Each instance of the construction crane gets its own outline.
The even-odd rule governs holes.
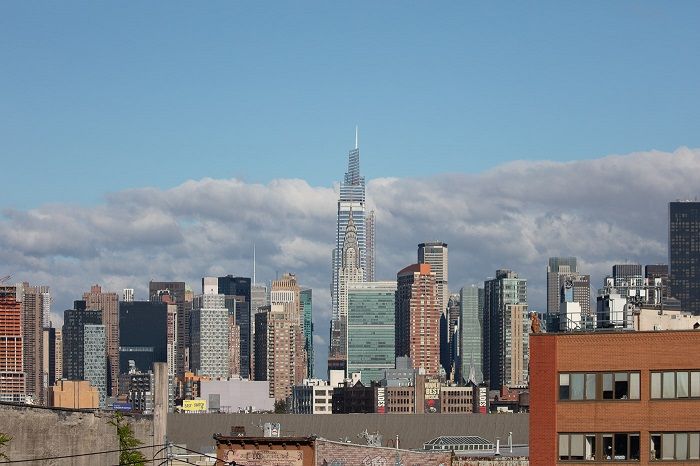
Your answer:
[[[12,275],[5,275],[7,276],[0,277],[0,284],[8,282],[12,277]]]

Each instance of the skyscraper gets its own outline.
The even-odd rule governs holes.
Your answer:
[[[226,378],[229,373],[229,358],[228,345],[229,339],[228,310],[225,306],[225,294],[204,294],[195,297],[191,314],[191,369],[199,375],[215,378]]]
[[[86,303],[87,309],[98,310],[102,312],[102,324],[105,328],[107,367],[107,395],[115,396],[118,392],[119,360],[119,303],[117,293],[109,292],[102,292],[100,285],[96,284],[92,286],[90,291],[83,294],[83,299]]]
[[[74,302],[74,308],[64,311],[64,323],[62,332],[63,338],[63,378],[74,381],[79,380],[86,380],[84,372],[85,366],[84,356],[85,336],[85,325],[101,325],[102,319],[102,312],[97,310],[87,310],[85,301],[81,300]]]
[[[129,373],[130,368],[129,361],[134,361],[136,369],[142,372],[153,370],[153,364],[157,362],[168,362],[168,307],[176,307],[174,305],[161,302],[141,301],[119,302],[119,324],[120,332],[118,346],[119,351],[118,364],[119,374]]]
[[[301,310],[304,324],[303,327],[307,365],[307,378],[313,378],[314,355],[313,338],[313,306],[312,289],[308,288],[303,288],[300,290]]]
[[[294,379],[294,384],[300,385],[307,376],[307,357],[305,347],[306,345],[305,340],[304,317],[302,314],[301,293],[301,289],[294,274],[289,273],[285,273],[280,278],[273,281],[271,285],[270,298],[270,303],[280,305],[286,314],[286,319],[294,324],[294,328],[292,330],[294,334],[294,354],[292,361],[294,366],[292,372]],[[272,324],[268,319],[268,325]],[[268,348],[268,359],[270,357]]]
[[[355,148],[349,151],[348,160],[348,170],[345,174],[344,180],[340,185],[340,189],[337,210],[336,246],[332,253],[332,272],[331,291],[332,311],[330,356],[336,355],[340,358],[344,357],[345,349],[344,336],[345,332],[341,306],[340,274],[343,267],[343,256],[347,227],[351,217],[354,225],[354,237],[357,243],[357,258],[358,268],[362,269],[362,278],[358,281],[366,281],[366,274],[367,252],[365,218],[365,179],[360,174],[360,167],[358,134],[356,128]]]
[[[460,375],[464,382],[470,381],[478,384],[484,382],[483,359],[483,343],[484,335],[483,331],[484,309],[484,289],[475,285],[462,287],[460,294],[460,329],[459,333],[461,341],[460,348]]]
[[[431,271],[435,274],[437,290],[438,305],[441,312],[445,312],[449,299],[448,276],[448,248],[447,243],[438,241],[422,243],[418,245],[418,263],[425,263],[431,265]]]
[[[190,337],[190,314],[192,307],[192,302],[186,299],[186,287],[185,282],[165,282],[149,281],[149,301],[164,302],[177,305],[177,327],[176,350],[176,375],[181,377],[188,368],[186,362],[186,354],[190,346],[189,335]]]
[[[497,270],[496,278],[484,281],[484,379],[488,381],[492,389],[499,389],[505,385],[520,385],[526,383],[527,379],[528,345],[528,336],[527,281],[511,270]]]
[[[366,282],[375,282],[376,260],[376,246],[377,248],[376,239],[376,215],[374,210],[370,210],[366,219],[366,235],[367,251],[366,255],[367,259],[366,262],[367,266],[366,275]]]
[[[22,321],[23,351],[26,394],[32,398],[36,404],[44,404],[43,348],[43,329],[46,318],[44,314],[49,307],[50,298],[48,286],[31,286],[26,282],[19,286],[22,303]]]
[[[44,382],[46,389],[56,383],[56,329],[52,327],[45,327],[43,330],[43,372]],[[48,395],[47,390],[45,390],[44,399],[48,401]]]
[[[348,374],[360,372],[363,382],[366,386],[372,381],[381,381],[384,369],[393,369],[395,361],[395,350],[394,346],[395,336],[395,302],[396,282],[392,281],[384,282],[359,282],[350,284],[348,294],[348,335],[347,368]]]
[[[83,360],[84,364],[83,373],[84,380],[89,381],[92,386],[97,388],[99,395],[99,399],[100,407],[104,408],[106,406],[107,388],[107,378],[108,380],[107,367],[106,330],[105,325],[85,324],[83,330]]]
[[[411,357],[413,368],[423,368],[428,375],[435,375],[439,373],[440,334],[439,334],[441,313],[438,307],[438,303],[436,279],[429,264],[414,264],[406,267],[397,273],[397,286],[395,306],[395,353],[396,357],[405,356]]]
[[[238,365],[240,368],[240,376],[244,378],[250,378],[252,336],[253,332],[251,324],[251,313],[252,315],[251,300],[252,289],[250,277],[235,277],[231,275],[226,276],[218,278],[218,292],[227,296],[236,296],[235,315],[235,325],[239,326],[240,360]]]
[[[347,326],[348,304],[348,290],[351,284],[363,281],[364,271],[360,264],[360,251],[358,242],[357,229],[354,223],[354,217],[351,211],[346,229],[343,242],[343,249],[341,254],[342,260],[342,265],[338,275],[338,318],[332,323],[331,330],[331,346],[329,356],[336,359],[346,359],[347,353]]]
[[[17,295],[18,291],[16,286],[0,285],[0,401],[20,403],[25,401],[25,374],[23,368],[22,313],[22,307]]]
[[[576,302],[580,304],[582,315],[590,315],[590,276],[578,273],[577,257],[551,257],[548,262],[547,273],[547,310],[548,314],[557,315],[559,314],[561,302]]]
[[[289,313],[284,304],[272,301],[264,319],[258,314],[255,319],[261,318],[256,322],[266,323],[265,329],[261,328],[256,329],[256,337],[264,341],[267,366],[264,374],[269,382],[269,396],[278,400],[285,400],[291,395],[293,386],[302,384],[297,382],[298,376],[296,372],[299,366],[296,352],[298,348],[298,325],[296,319],[290,319]]]
[[[700,223],[700,202],[678,201],[669,203],[669,244],[670,290],[673,297],[681,301],[681,305],[684,310],[689,311],[696,315],[700,315],[700,243],[699,239]]]

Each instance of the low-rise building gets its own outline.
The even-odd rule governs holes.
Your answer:
[[[333,388],[328,381],[317,379],[305,379],[302,385],[293,387],[290,407],[292,414],[332,414],[332,400]]]
[[[92,386],[88,380],[80,381],[58,380],[55,385],[49,388],[49,406],[59,408],[84,409],[96,409],[100,407],[99,392],[97,387]]]
[[[230,379],[228,380],[201,380],[199,384],[200,398],[206,400],[209,412],[235,413],[246,412],[274,412],[274,398],[269,397],[269,381],[252,381],[245,379]]]

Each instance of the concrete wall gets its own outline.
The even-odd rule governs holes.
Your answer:
[[[24,406],[0,403],[0,431],[13,437],[5,451],[10,460],[18,460],[61,456],[110,450],[115,450],[119,448],[116,428],[108,424],[111,415],[107,413]],[[111,466],[119,463],[119,454],[114,453],[73,458],[31,462],[26,464],[38,464],[50,466]],[[130,418],[137,438],[144,442],[144,445],[152,445],[153,418],[143,416]],[[151,447],[142,451],[148,459],[152,458],[154,451]]]
[[[214,445],[213,434],[218,433],[230,436],[232,426],[244,426],[248,436],[262,436],[262,429],[258,427],[267,422],[281,423],[281,436],[316,436],[335,441],[346,438],[354,443],[365,443],[357,436],[366,429],[371,433],[378,431],[384,436],[384,445],[392,446],[397,434],[399,437],[399,447],[409,449],[422,448],[423,443],[442,435],[477,435],[494,442],[497,436],[502,440],[508,438],[508,432],[512,432],[514,444],[527,444],[529,433],[529,414],[492,414],[488,415],[468,414],[422,414],[408,415],[354,414],[332,415],[218,414],[168,414],[168,439],[178,444],[186,444],[189,448],[207,453],[212,451]]]

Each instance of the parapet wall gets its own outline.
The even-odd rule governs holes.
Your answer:
[[[119,446],[115,427],[108,424],[112,413],[83,410],[69,410],[0,403],[0,432],[9,434],[12,438],[5,451],[10,460],[25,460],[39,458],[74,455],[112,450],[117,450]],[[107,454],[84,456],[46,461],[39,461],[24,463],[57,466],[111,466],[119,463],[119,454],[115,452]],[[153,422],[151,417],[144,416],[134,417],[126,417],[132,424],[136,437],[147,445],[152,445]],[[153,448],[141,450],[148,460],[154,455]]]

